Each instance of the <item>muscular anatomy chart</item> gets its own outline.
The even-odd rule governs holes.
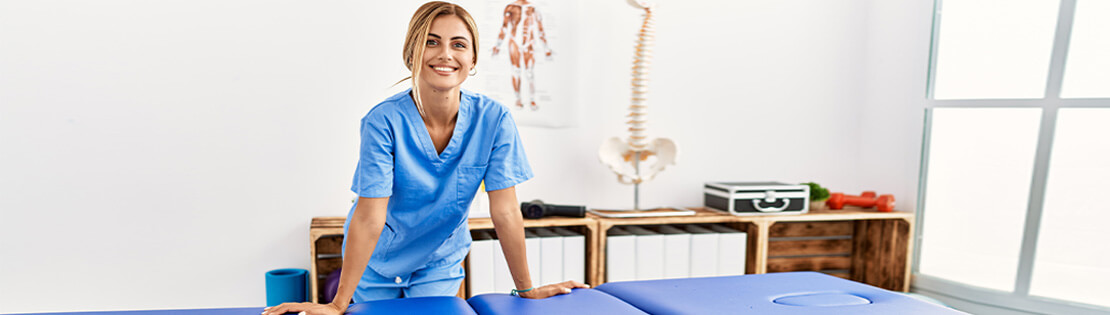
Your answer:
[[[539,107],[536,101],[536,87],[534,70],[537,47],[542,43],[543,47],[543,54],[548,60],[552,60],[552,51],[548,44],[541,15],[538,9],[528,0],[517,0],[505,6],[500,30],[496,44],[491,50],[495,58],[500,52],[503,41],[507,38],[508,42],[507,47],[512,70],[511,82],[515,97],[515,105],[518,109],[524,107],[521,94],[522,71],[528,85],[528,104],[530,109],[538,111]]]

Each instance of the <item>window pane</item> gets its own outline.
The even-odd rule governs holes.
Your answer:
[[[944,0],[942,6],[937,46],[934,99],[1029,98],[1043,98],[1045,89],[1060,2],[1051,0]]]
[[[1110,201],[1107,197],[1110,186],[1110,132],[1110,109],[1103,108],[1085,109],[1061,109],[1058,118],[1050,166],[1030,293],[1036,295],[1105,306],[1110,306],[1110,263],[1110,235],[1106,227],[1110,219]]]
[[[1101,98],[1110,97],[1110,1],[1102,0],[1097,1],[1085,0],[1079,0],[1077,4],[1061,95],[1064,98]]]
[[[1020,251],[1041,115],[1041,109],[1027,108],[937,108],[932,110],[932,117],[924,214],[922,225],[921,273],[974,286],[1007,291],[1013,291]]]

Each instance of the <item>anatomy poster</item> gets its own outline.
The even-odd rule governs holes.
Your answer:
[[[575,60],[577,48],[572,46],[574,17],[577,1],[546,0],[542,1],[516,0],[476,0],[459,2],[470,11],[478,24],[480,39],[478,73],[474,78],[477,92],[488,95],[510,108],[517,123],[523,125],[550,127],[564,127],[573,126],[577,112],[577,84],[574,79],[577,68]]]

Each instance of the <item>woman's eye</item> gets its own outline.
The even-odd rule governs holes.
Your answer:
[[[459,48],[466,48],[466,45],[463,43],[456,43],[455,42],[454,47]]]
[[[435,40],[428,40],[426,43],[426,45],[430,46],[434,46],[438,44]]]

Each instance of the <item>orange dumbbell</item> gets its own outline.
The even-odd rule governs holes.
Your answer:
[[[843,209],[844,205],[849,205],[867,208],[876,207],[881,212],[889,212],[893,211],[895,199],[893,195],[887,194],[881,195],[876,197],[876,193],[872,191],[865,191],[859,196],[846,195],[842,193],[832,193],[826,202],[830,209],[838,210]]]

